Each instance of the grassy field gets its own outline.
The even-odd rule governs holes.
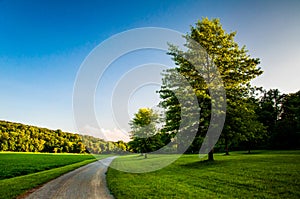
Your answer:
[[[53,154],[31,153],[24,153],[4,152],[0,152],[0,180],[25,175],[55,168],[67,165],[86,160],[90,159],[94,159],[94,157],[90,155],[65,154]]]
[[[79,167],[92,162],[96,160],[94,156],[90,155],[68,154],[54,154],[32,153],[24,153],[4,152],[0,152],[0,198],[6,198],[4,199],[14,198],[28,190],[47,182],[65,173],[75,169]],[[98,155],[97,159],[105,158],[108,155]]]
[[[107,176],[108,184],[109,188],[116,198],[300,198],[300,151],[256,151],[252,154],[246,154],[242,152],[233,152],[228,156],[221,154],[215,154],[215,162],[200,161],[198,155],[184,155],[174,163],[160,170],[148,173],[136,174],[123,172],[109,168]],[[119,166],[117,165],[127,166],[140,164],[144,161],[157,161],[161,157],[150,154],[148,159],[138,156],[130,157],[122,157],[115,159],[112,166]]]

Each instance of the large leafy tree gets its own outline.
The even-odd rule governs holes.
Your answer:
[[[131,127],[132,131],[131,132],[131,137],[132,141],[128,144],[137,151],[145,155],[145,158],[147,158],[147,152],[150,152],[156,149],[158,145],[162,145],[160,140],[155,135],[158,131],[156,126],[158,121],[158,114],[155,113],[152,109],[148,108],[140,108],[136,114],[135,114],[133,119],[129,123]]]
[[[253,124],[257,124],[256,117],[254,117],[254,111],[250,109],[248,99],[250,91],[250,81],[257,76],[262,74],[262,70],[258,67],[259,62],[259,58],[251,58],[244,46],[240,47],[234,40],[236,32],[226,33],[218,19],[212,19],[204,18],[191,27],[190,32],[185,37],[187,50],[183,51],[177,47],[171,45],[169,53],[177,66],[178,67],[165,71],[163,81],[163,85],[159,91],[162,99],[161,106],[166,109],[166,124],[164,130],[171,133],[175,134],[179,127],[181,120],[180,115],[181,107],[179,102],[174,93],[174,89],[178,89],[178,85],[172,77],[176,72],[182,75],[190,84],[193,87],[194,93],[197,97],[199,106],[201,110],[201,117],[199,121],[199,126],[197,134],[197,138],[204,137],[208,129],[210,123],[212,102],[213,103],[210,90],[217,89],[218,85],[213,83],[217,73],[213,67],[216,67],[222,79],[226,94],[227,111],[226,122],[222,134],[227,144],[235,137],[245,136],[251,132],[260,130],[261,125],[256,125],[257,129],[251,128],[245,130]],[[195,47],[195,43],[200,44],[207,53],[200,52]],[[199,139],[194,140],[195,149],[199,149]],[[208,154],[208,159],[213,161],[213,149]],[[248,117],[240,118],[234,113],[242,113]]]

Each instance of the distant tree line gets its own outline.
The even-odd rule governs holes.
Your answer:
[[[266,138],[259,142],[260,147],[266,148],[277,149],[300,149],[300,90],[295,93],[286,94],[280,93],[279,89],[271,89],[267,91],[263,90],[260,98],[256,102],[256,107],[255,111],[258,117],[258,119],[266,128],[267,133]]]
[[[23,124],[5,121],[0,121],[0,151],[32,152],[62,153],[114,153],[121,152],[126,150],[126,146],[122,141],[116,142],[107,142],[101,139],[86,135],[82,135],[64,132],[60,130],[50,130],[46,128],[42,128]]]

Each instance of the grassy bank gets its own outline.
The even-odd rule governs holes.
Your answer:
[[[257,151],[252,154],[246,154],[242,152],[233,152],[229,157],[222,154],[215,154],[215,162],[200,161],[197,155],[184,155],[174,163],[160,170],[148,173],[137,174],[121,172],[115,169],[109,168],[107,178],[109,188],[116,198],[300,198],[300,174],[299,170],[300,166],[300,151]],[[159,160],[159,157],[150,155],[148,160],[144,160],[143,157],[136,156],[129,158],[118,158],[113,162],[113,166],[131,164],[139,164],[143,161],[151,161],[151,158]]]
[[[19,195],[25,193],[26,191],[45,183],[63,174],[82,166],[92,162],[96,160],[94,156],[90,155],[70,154],[53,154],[31,153],[16,153],[12,152],[6,153],[2,152],[4,153],[0,153],[0,194],[0,198],[6,199],[15,198]],[[97,155],[97,159],[105,158],[108,155]]]

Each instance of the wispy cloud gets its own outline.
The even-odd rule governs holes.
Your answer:
[[[107,141],[117,141],[122,140],[126,142],[130,141],[130,138],[129,133],[122,129],[116,129],[118,128],[111,129],[107,129],[94,127],[89,125],[86,125],[85,127],[79,130],[80,133],[85,135],[89,135],[106,140]]]

